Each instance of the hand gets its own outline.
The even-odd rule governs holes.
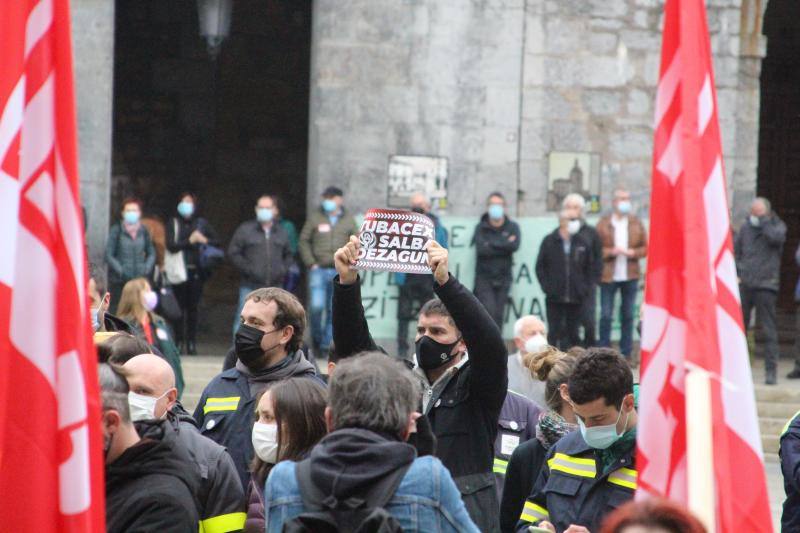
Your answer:
[[[198,230],[194,230],[189,238],[189,242],[193,244],[197,243],[206,244],[208,243],[208,239]]]
[[[588,529],[582,526],[576,525],[570,525],[568,529],[566,529],[564,533],[590,533]],[[555,529],[552,530],[555,531]]]
[[[547,529],[553,532],[554,533],[556,533],[556,529],[555,529],[554,525],[547,521],[542,521],[535,525],[535,526],[543,529]]]
[[[635,250],[631,249],[627,249],[623,252],[627,257],[631,258],[635,256]]]
[[[517,238],[516,235],[513,234],[509,236],[508,239],[509,242],[514,242],[516,239]]]
[[[334,255],[334,261],[335,267],[339,275],[339,282],[343,285],[350,285],[356,282],[358,278],[358,274],[352,267],[356,262],[358,258],[360,243],[358,237],[351,236],[349,242],[344,246],[338,249]]]
[[[428,253],[428,262],[436,281],[440,286],[445,284],[449,280],[448,259],[448,250],[440,245],[437,241],[432,240],[427,243],[426,249]]]
[[[625,250],[619,247],[617,247],[615,246],[612,251],[611,254],[611,255],[615,257],[621,255],[625,254]]]

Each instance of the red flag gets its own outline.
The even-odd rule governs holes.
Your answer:
[[[76,150],[76,122],[68,0],[17,0],[3,3],[0,13],[0,240],[0,495],[0,529],[12,531],[104,532],[103,441],[100,428],[101,414],[96,368],[96,355],[92,345],[86,287],[86,269]]]
[[[640,494],[664,496],[687,504],[687,439],[686,412],[685,381],[688,368],[702,369],[711,376],[710,410],[712,415],[713,463],[717,531],[772,531],[758,423],[733,252],[710,47],[703,0],[668,0],[666,4],[661,63],[656,106],[651,211],[651,228],[643,323],[640,416],[638,436],[638,465]]]

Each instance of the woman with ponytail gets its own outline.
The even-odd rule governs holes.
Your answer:
[[[534,354],[527,354],[523,360],[523,365],[537,379],[545,383],[545,398],[547,410],[540,415],[536,430],[536,437],[522,444],[515,449],[509,462],[501,506],[501,530],[505,532],[514,532],[527,497],[530,493],[543,465],[548,451],[559,439],[577,428],[575,417],[571,407],[561,396],[561,387],[565,386],[581,353],[580,349],[574,348],[567,353],[562,352],[551,346]]]

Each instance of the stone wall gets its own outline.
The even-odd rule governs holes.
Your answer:
[[[73,51],[76,89],[81,199],[87,213],[87,238],[90,261],[102,263],[108,225],[111,163],[112,98],[114,43],[114,2],[106,0],[72,0],[71,5]]]
[[[328,181],[347,180],[352,203],[361,206],[385,203],[387,158],[392,154],[442,155],[450,158],[449,207],[453,214],[473,214],[491,189],[506,192],[513,213],[532,216],[545,212],[549,152],[554,151],[594,152],[600,155],[602,200],[607,207],[614,183],[627,183],[645,216],[649,199],[655,89],[659,71],[663,0],[408,0],[401,2],[377,2],[366,0],[319,0],[314,7],[309,169],[309,202]],[[758,73],[763,50],[759,14],[764,9],[759,0],[708,0],[708,17],[715,65],[723,143],[729,186],[736,187],[735,204],[740,210],[755,192],[758,119]]]

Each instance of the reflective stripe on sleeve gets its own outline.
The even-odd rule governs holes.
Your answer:
[[[223,411],[235,411],[238,407],[240,397],[235,397],[213,398],[207,398],[207,399],[203,409],[204,415],[210,412]]]
[[[519,519],[525,522],[536,523],[540,521],[549,519],[549,513],[547,509],[533,502],[526,500],[526,501]]]
[[[570,474],[583,477],[594,478],[596,474],[595,460],[591,459],[575,457],[560,453],[556,453],[548,462],[548,467],[553,471],[561,471]]]
[[[503,459],[495,456],[493,466],[493,472],[497,474],[505,475],[508,467],[509,461]]]
[[[240,512],[236,512],[212,517],[200,521],[199,529],[200,533],[227,533],[233,531],[238,531],[243,529],[246,521],[246,513]]]
[[[637,482],[638,474],[636,470],[626,468],[622,468],[611,473],[608,478],[609,483],[614,484],[635,490],[637,489]]]

